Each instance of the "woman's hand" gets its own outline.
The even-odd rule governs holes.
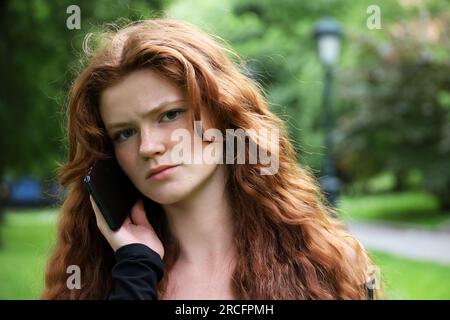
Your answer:
[[[131,214],[127,217],[122,225],[118,230],[114,231],[111,230],[92,197],[91,195],[90,198],[91,204],[95,213],[98,228],[111,246],[115,252],[121,247],[133,243],[140,243],[146,245],[160,255],[161,259],[164,257],[164,248],[161,242],[147,218],[143,202],[140,198],[131,209]]]

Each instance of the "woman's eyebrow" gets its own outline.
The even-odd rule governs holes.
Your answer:
[[[179,100],[167,101],[163,102],[155,107],[150,109],[150,110],[143,113],[139,114],[140,117],[144,117],[144,118],[154,114],[158,113],[163,109],[168,106],[175,104],[182,103],[186,102],[185,101],[184,99],[177,99]],[[130,125],[130,123],[128,122],[113,122],[115,123],[108,124],[106,127],[107,131],[110,131],[115,128],[120,127],[124,127]]]

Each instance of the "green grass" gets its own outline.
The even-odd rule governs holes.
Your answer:
[[[409,224],[430,229],[436,229],[450,227],[450,213],[440,212],[437,200],[431,195],[420,191],[415,192],[407,192],[396,194],[385,194],[351,197],[345,196],[340,199],[338,205],[341,215],[345,218],[349,218],[358,220],[375,221],[404,224]]]
[[[372,252],[372,256],[376,265],[380,267],[382,279],[385,287],[384,289],[387,295],[387,299],[400,299],[404,300],[427,299],[425,300],[434,299],[445,300],[450,299],[450,266],[441,265],[432,263],[415,261],[394,256],[379,252]]]
[[[37,299],[42,290],[44,283],[44,274],[45,264],[55,239],[55,225],[57,214],[57,210],[50,210],[26,211],[8,211],[5,216],[4,222],[1,228],[1,234],[3,241],[3,247],[0,251],[0,299]],[[383,277],[386,283],[386,290],[389,299],[450,299],[450,266],[442,266],[437,264],[420,262],[397,257],[378,252],[374,252],[373,256],[376,264],[380,266]]]
[[[56,233],[55,221],[56,223],[57,212],[54,208],[45,210],[31,211],[7,211],[5,215],[0,234],[2,238],[3,246],[0,251],[0,299],[37,299],[41,293],[44,283],[44,272],[46,261],[55,238]]]

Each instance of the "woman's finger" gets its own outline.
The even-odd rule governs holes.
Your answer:
[[[150,226],[150,224],[147,218],[143,202],[140,198],[135,204],[132,209],[131,212],[131,218],[134,224],[139,225],[146,226]]]
[[[131,216],[127,216],[122,224],[123,225],[133,224],[133,222],[130,217]]]
[[[100,211],[96,203],[90,194],[90,199],[96,218],[97,226],[98,226],[100,230],[105,230],[104,228],[106,225],[106,221]]]

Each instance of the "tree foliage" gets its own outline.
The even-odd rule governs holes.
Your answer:
[[[12,176],[31,175],[43,178],[49,178],[53,176],[58,161],[63,161],[65,156],[64,141],[64,109],[68,89],[80,62],[78,58],[82,49],[82,42],[86,34],[99,29],[103,24],[114,22],[119,19],[131,21],[161,15],[162,9],[171,2],[161,0],[119,1],[76,1],[81,13],[80,29],[68,29],[66,22],[70,15],[66,9],[75,2],[67,0],[61,1],[36,0],[32,1],[0,1],[0,23],[1,31],[0,52],[0,64],[2,72],[0,91],[0,175],[5,174]]]
[[[442,46],[450,48],[450,38],[446,33],[439,34],[436,43],[400,32],[390,36],[386,41],[378,42],[363,37],[355,38],[359,48],[357,60],[361,62],[341,74],[346,86],[341,92],[342,103],[346,105],[346,110],[342,112],[336,132],[341,171],[355,179],[365,179],[386,171],[392,172],[397,178],[397,187],[402,189],[406,176],[415,169],[422,173],[424,188],[438,195],[444,208],[450,209],[450,55],[441,55],[439,50]],[[450,17],[444,15],[434,18],[447,29],[450,24]]]

